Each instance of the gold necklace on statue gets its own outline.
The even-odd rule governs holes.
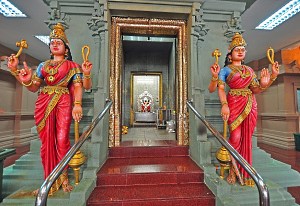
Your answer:
[[[66,61],[64,58],[63,60],[57,61],[50,60],[46,61],[44,67],[44,71],[50,75],[47,77],[48,81],[53,82],[55,79],[54,75],[58,72],[58,68]]]
[[[248,77],[252,74],[250,72],[245,65],[240,65],[238,66],[230,64],[230,65],[227,66],[231,69],[231,70],[235,72],[239,72],[241,77],[242,79],[243,77],[243,79]]]

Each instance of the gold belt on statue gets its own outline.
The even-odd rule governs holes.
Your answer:
[[[58,94],[69,94],[69,89],[67,87],[55,86],[46,86],[42,88],[41,92],[45,94],[47,93],[51,95],[51,94],[55,93]]]
[[[235,96],[247,96],[252,94],[252,91],[249,89],[230,89],[229,92],[230,95]]]

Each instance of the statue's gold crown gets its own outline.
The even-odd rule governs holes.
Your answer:
[[[69,43],[64,31],[65,31],[65,29],[61,23],[57,23],[53,28],[53,29],[50,34],[50,39],[59,39],[63,40],[67,45]]]
[[[231,51],[232,49],[238,46],[245,46],[247,45],[245,40],[243,38],[241,34],[237,33],[235,33],[235,34],[232,38],[232,40],[230,44],[228,49]]]

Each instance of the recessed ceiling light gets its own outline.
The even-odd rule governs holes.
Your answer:
[[[300,0],[291,0],[291,1],[277,11],[265,20],[254,29],[256,29],[271,30],[282,23],[296,14],[300,11]]]
[[[10,2],[7,0],[0,0],[0,13],[2,14],[6,17],[27,17],[24,13],[17,8]]]
[[[49,36],[38,35],[34,36],[39,39],[41,41],[47,45],[49,45],[50,41],[50,40]]]

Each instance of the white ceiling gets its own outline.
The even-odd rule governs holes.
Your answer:
[[[245,11],[242,16],[242,26],[245,31],[244,36],[248,44],[247,62],[256,59],[264,57],[267,49],[271,46],[273,47],[275,51],[279,50],[287,46],[300,41],[300,14],[298,14],[294,17],[288,20],[283,24],[270,31],[257,30],[253,29],[268,16],[283,5],[287,3],[290,0],[257,0]],[[15,44],[15,42],[25,38],[30,47],[24,52],[40,60],[45,60],[49,58],[49,50],[47,46],[35,38],[34,35],[49,35],[49,30],[44,22],[44,21],[48,19],[48,7],[44,4],[43,0],[11,0],[12,3],[27,14],[29,18],[6,18],[0,15],[0,44],[5,46],[14,50],[18,50]]]

